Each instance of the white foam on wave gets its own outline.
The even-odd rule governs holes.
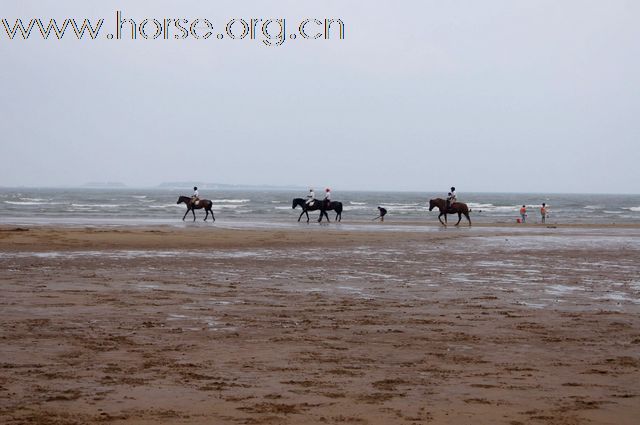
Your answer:
[[[385,203],[384,205],[392,207],[396,206],[401,207],[419,207],[424,206],[426,205],[426,201],[425,203]]]
[[[360,210],[371,209],[373,208],[365,206],[357,205],[352,205],[350,206],[346,206],[343,208],[345,212],[346,211],[355,211]]]
[[[582,208],[590,210],[604,209],[605,207],[602,205],[587,205]]]
[[[251,201],[250,199],[213,199],[212,202],[217,203],[247,203]]]
[[[115,204],[71,204],[72,207],[85,208],[115,208],[122,207],[125,205]]]
[[[476,203],[470,202],[472,203],[468,203],[468,207],[473,211],[481,210],[485,212],[518,212],[521,205],[504,206],[506,205],[499,206],[489,203]],[[533,206],[527,206],[530,208]]]
[[[636,207],[631,207],[623,208],[623,209],[635,212],[640,212],[640,206]]]
[[[624,212],[620,211],[616,211],[604,210],[603,212],[606,214],[621,214]]]
[[[365,202],[360,202],[350,201],[348,202],[352,205],[367,205],[367,203]]]
[[[13,205],[22,205],[26,206],[33,205],[40,205],[38,206],[47,205],[62,205],[66,203],[58,202],[45,202],[25,201],[4,201],[5,203]]]
[[[226,204],[218,205],[214,204],[212,207],[213,210],[232,209],[242,208],[246,208],[247,207],[246,205],[232,204]]]
[[[147,207],[152,208],[174,208],[176,207],[184,209],[185,207],[181,204],[166,204],[164,205],[150,205]]]

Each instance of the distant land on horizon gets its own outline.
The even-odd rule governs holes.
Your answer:
[[[158,188],[169,189],[182,189],[187,188],[189,189],[194,186],[198,187],[199,189],[222,190],[297,190],[306,189],[305,187],[292,185],[261,185],[239,184],[233,184],[198,182],[164,182],[154,187]]]

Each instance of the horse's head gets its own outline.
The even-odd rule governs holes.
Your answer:
[[[292,202],[292,209],[295,209],[299,204],[299,202],[297,202],[301,199],[299,198],[294,198]]]
[[[433,209],[436,205],[434,199],[430,199],[429,202],[429,211],[432,211]]]
[[[178,201],[177,199],[177,204],[184,203],[182,202],[186,203],[187,202],[186,199],[189,199],[184,196],[179,196]]]

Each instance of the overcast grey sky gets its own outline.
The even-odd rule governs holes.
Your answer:
[[[321,185],[336,189],[393,190],[444,190],[455,184],[460,191],[574,192],[640,193],[640,24],[640,2],[615,0],[445,1],[183,1],[25,1],[3,2],[0,15],[11,23],[17,18],[105,18],[103,32],[113,32],[116,9],[131,18],[209,18],[217,29],[230,18],[285,18],[292,33],[302,18],[342,18],[346,28],[345,40],[288,41],[280,47],[267,47],[257,40],[75,40],[43,41],[35,29],[29,41],[9,40],[0,24],[0,93],[0,186],[77,185],[92,181],[118,181],[133,186],[155,185],[164,181],[205,181],[236,184]]]

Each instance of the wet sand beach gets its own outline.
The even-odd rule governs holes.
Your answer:
[[[172,228],[168,227],[0,227],[0,321],[0,422],[10,424],[467,424],[636,424],[640,415],[640,225],[521,226],[481,226],[441,229],[435,226],[381,231],[312,225],[289,229]]]

